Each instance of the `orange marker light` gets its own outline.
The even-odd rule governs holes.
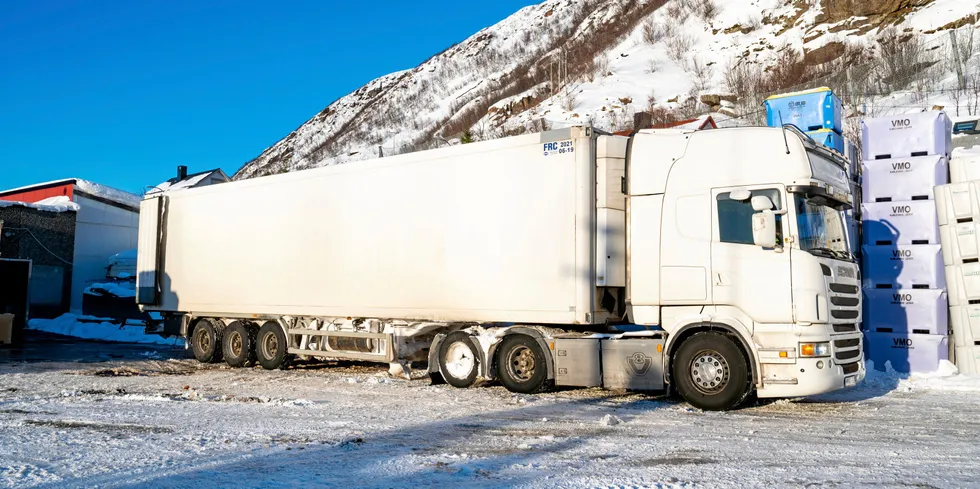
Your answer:
[[[779,357],[782,358],[788,358],[788,352],[784,351],[780,351],[779,353]]]
[[[801,346],[801,354],[804,356],[815,356],[816,354],[815,349],[815,345],[811,344],[804,344],[802,345]]]

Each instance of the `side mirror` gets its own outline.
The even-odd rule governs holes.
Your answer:
[[[751,204],[755,212],[770,211],[775,207],[771,199],[767,196],[762,195],[758,195],[751,198]]]
[[[778,246],[776,242],[777,237],[776,226],[776,220],[775,213],[770,210],[764,210],[757,213],[752,216],[752,226],[754,245],[766,248],[774,248]]]
[[[752,196],[751,191],[742,189],[732,191],[729,195],[732,200],[741,202],[748,201]]]

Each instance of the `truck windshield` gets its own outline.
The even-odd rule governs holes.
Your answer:
[[[819,255],[839,259],[853,261],[854,257],[850,254],[841,210],[831,206],[827,200],[820,198],[809,197],[798,194],[794,196],[800,236],[800,249]]]

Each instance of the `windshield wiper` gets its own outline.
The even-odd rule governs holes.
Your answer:
[[[852,262],[856,261],[853,256],[850,252],[845,252],[834,250],[830,248],[824,247],[814,247],[816,248],[811,248],[807,251],[813,251],[820,252],[824,254],[828,255],[832,258]]]

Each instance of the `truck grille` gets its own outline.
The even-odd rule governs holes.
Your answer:
[[[833,292],[841,294],[846,294],[855,295],[859,293],[859,289],[857,286],[842,284],[830,284],[830,288]]]
[[[854,359],[860,356],[861,353],[860,350],[853,350],[849,351],[840,351],[836,353],[835,358],[839,361],[845,361]]]
[[[860,303],[859,299],[855,297],[832,297],[831,300],[832,304],[836,306],[857,307]]]
[[[862,353],[861,312],[861,291],[859,283],[860,277],[860,271],[854,274],[840,272],[840,277],[835,274],[826,278],[827,286],[829,290],[830,322],[834,333],[832,337],[833,357],[836,364],[843,367],[845,373],[853,373],[859,370]]]
[[[843,319],[848,320],[857,319],[859,316],[859,312],[856,310],[838,310],[836,309],[832,311],[832,316],[836,319]]]
[[[833,295],[830,298],[832,323],[840,322],[848,326],[848,330],[853,331],[853,327],[849,326],[860,318],[860,288],[854,285],[834,283],[829,283],[829,289]],[[844,332],[838,331],[835,325],[835,332]]]
[[[857,364],[862,354],[862,337],[859,332],[857,336],[847,338],[835,339],[833,342],[834,358],[838,365],[853,364]]]

